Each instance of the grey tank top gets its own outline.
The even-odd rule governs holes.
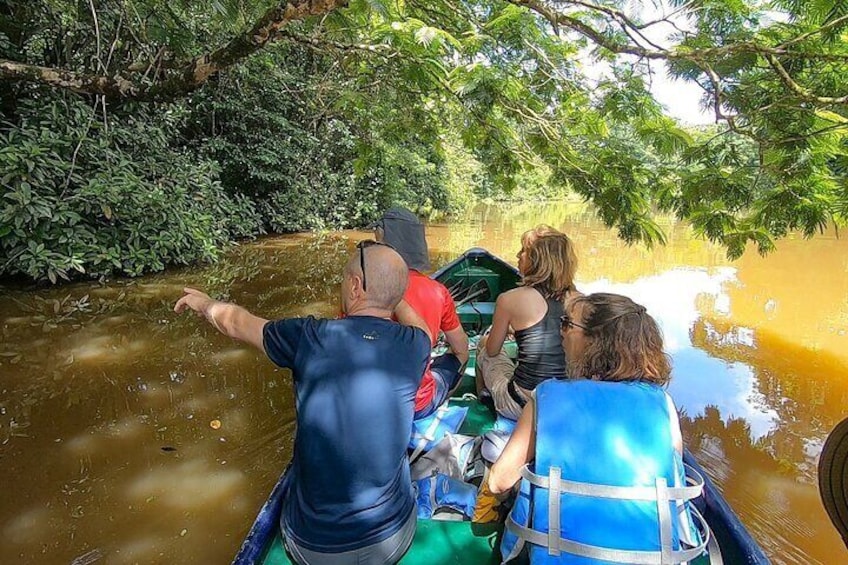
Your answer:
[[[541,320],[528,328],[516,331],[515,336],[518,349],[517,365],[514,373],[513,382],[527,391],[534,390],[539,383],[550,378],[564,378],[566,374],[566,361],[560,334],[560,319],[564,312],[564,307],[561,300],[552,298],[546,298],[547,312]]]

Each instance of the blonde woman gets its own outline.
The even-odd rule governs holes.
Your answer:
[[[522,276],[522,286],[498,296],[490,332],[479,342],[476,365],[478,394],[488,391],[498,413],[508,418],[517,419],[535,387],[548,378],[562,378],[566,376],[566,360],[559,333],[560,318],[563,314],[564,300],[575,295],[574,276],[578,265],[573,243],[566,235],[547,225],[541,225],[522,234],[517,266]],[[503,344],[509,332],[514,334],[518,349],[518,360],[514,364],[503,349]]]

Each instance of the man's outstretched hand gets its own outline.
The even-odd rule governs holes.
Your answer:
[[[183,312],[187,309],[193,310],[199,315],[208,317],[207,313],[211,307],[216,301],[212,299],[205,293],[198,290],[187,287],[183,289],[185,295],[177,301],[174,307],[174,311],[179,314]]]
[[[177,301],[174,307],[174,311],[179,314],[189,309],[206,318],[213,327],[225,335],[252,344],[264,352],[263,339],[263,329],[268,320],[256,316],[236,305],[214,300],[202,291],[186,287],[184,291],[184,296]]]

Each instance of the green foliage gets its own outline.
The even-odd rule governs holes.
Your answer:
[[[115,273],[134,275],[162,269],[167,265],[214,259],[227,241],[262,233],[363,226],[391,204],[403,204],[425,215],[460,208],[444,192],[446,170],[443,157],[429,141],[439,130],[422,127],[410,137],[402,124],[378,113],[384,112],[426,125],[423,108],[404,113],[390,103],[380,108],[357,95],[357,75],[339,67],[336,59],[303,47],[282,46],[253,57],[246,65],[234,68],[186,100],[170,104],[110,106],[105,114],[99,98],[89,101],[30,88],[12,95],[2,154],[4,208],[0,209],[0,247],[8,257],[0,267],[0,276],[22,274],[37,280],[66,278],[75,273],[95,277]],[[396,98],[406,94],[383,90]]]
[[[458,212],[468,207],[475,199],[490,197],[493,191],[490,179],[487,175],[483,166],[462,144],[457,134],[443,136],[440,145],[444,153],[446,170],[445,188],[448,202],[448,212]]]
[[[345,121],[328,113],[321,117],[309,102],[312,86],[307,79],[313,65],[321,66],[321,61],[312,61],[309,53],[298,52],[298,58],[290,57],[288,51],[263,54],[223,77],[219,84],[205,89],[198,94],[190,111],[184,118],[184,128],[190,145],[221,165],[221,181],[228,193],[235,195],[247,195],[257,203],[264,222],[273,232],[284,232],[358,225],[374,215],[375,204],[359,188],[353,172],[353,161],[356,156],[356,140]],[[300,64],[285,68],[280,64],[286,57]]]
[[[345,98],[350,89],[345,74],[333,75],[333,84],[309,80],[316,69],[333,70],[333,61],[307,50],[291,47],[270,50],[224,76],[218,85],[202,90],[184,121],[190,144],[222,165],[221,181],[230,194],[247,194],[257,202],[265,223],[272,231],[283,232],[363,226],[392,204],[403,204],[426,215],[436,210],[451,210],[451,205],[444,191],[444,163],[434,147],[421,142],[422,129],[416,137],[398,131],[392,122],[373,119],[379,111],[396,112],[373,103],[367,110]]]
[[[251,201],[226,195],[217,179],[217,168],[214,162],[193,160],[190,155],[168,148],[168,123],[139,107],[127,118],[112,116],[105,122],[80,100],[42,97],[19,104],[19,126],[0,129],[0,165],[3,194],[0,203],[0,248],[8,259],[0,267],[0,275],[22,274],[37,280],[67,278],[75,271],[96,277],[116,272],[135,275],[164,269],[167,264],[182,264],[214,258],[226,241],[259,230],[258,216]]]
[[[657,210],[672,212],[737,258],[751,243],[764,253],[791,230],[810,236],[830,223],[848,222],[848,17],[848,0],[675,0],[677,32],[652,44],[655,23],[644,21],[638,2],[523,2],[517,0],[351,0],[346,8],[283,27],[276,46],[234,63],[185,99],[141,106],[123,99],[106,103],[101,96],[59,97],[31,85],[45,80],[36,73],[19,82],[0,80],[0,110],[6,121],[0,246],[12,253],[0,272],[54,278],[76,271],[134,273],[212,256],[225,240],[261,232],[361,226],[390,204],[404,204],[426,215],[460,210],[474,198],[560,198],[571,192],[593,204],[600,218],[628,242],[661,243],[665,237],[652,217]],[[241,35],[276,3],[272,0],[73,2],[69,0],[17,0],[0,10],[0,58],[112,79],[118,75],[140,85],[165,84],[186,70],[185,61],[224,45],[246,45],[254,39]],[[690,133],[666,116],[648,88],[658,59],[665,61],[672,76],[698,82],[719,126]]]

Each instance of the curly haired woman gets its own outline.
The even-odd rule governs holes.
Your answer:
[[[520,478],[522,486],[507,522],[501,550],[505,562],[517,556],[527,547],[531,564],[633,562],[682,563],[701,555],[707,543],[691,521],[697,514],[688,501],[700,495],[704,482],[687,484],[682,461],[682,441],[676,408],[663,387],[669,382],[671,369],[659,328],[643,307],[621,295],[598,293],[571,299],[562,320],[562,338],[573,380],[552,380],[539,385],[522,413],[512,437],[488,476],[488,487],[493,494],[508,492]]]

